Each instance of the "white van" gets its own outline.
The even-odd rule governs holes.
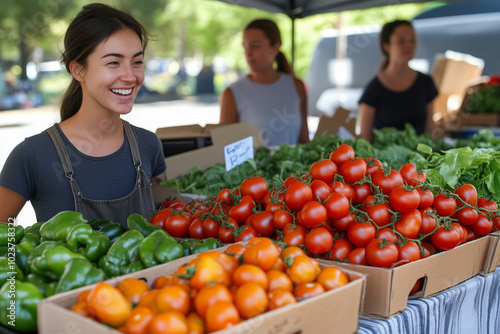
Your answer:
[[[315,50],[309,70],[305,80],[308,91],[308,108],[310,116],[332,115],[339,106],[357,113],[359,99],[365,86],[375,76],[382,61],[382,56],[379,46],[379,38],[380,26],[367,26],[347,29],[342,31],[347,40],[346,59],[336,60],[338,30],[325,31],[322,36]],[[418,37],[418,47],[416,57],[411,63],[412,67],[424,73],[431,74],[433,67],[436,54],[443,54],[449,50],[471,55],[484,60],[483,75],[500,74],[500,8],[493,12],[425,18],[425,15],[412,21]],[[499,7],[500,3],[488,1],[495,4]]]

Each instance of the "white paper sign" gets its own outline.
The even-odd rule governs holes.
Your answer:
[[[227,172],[236,166],[241,164],[246,161],[254,157],[253,140],[253,136],[248,137],[228,145],[224,147],[225,163]]]

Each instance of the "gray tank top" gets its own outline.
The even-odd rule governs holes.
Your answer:
[[[279,80],[271,84],[263,84],[255,83],[247,77],[242,78],[229,86],[233,93],[237,105],[239,121],[257,125],[261,133],[266,146],[278,146],[285,142],[291,145],[297,145],[298,143],[302,122],[300,108],[300,99],[295,86],[293,77],[288,74],[280,72]]]

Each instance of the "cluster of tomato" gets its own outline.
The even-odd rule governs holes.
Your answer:
[[[478,197],[476,189],[470,184],[461,185],[452,193],[427,184],[425,172],[418,171],[415,165],[407,163],[398,170],[386,168],[375,158],[356,157],[353,148],[343,143],[331,153],[329,158],[313,163],[308,174],[289,178],[275,189],[269,189],[267,182],[260,176],[247,178],[236,190],[223,189],[215,196],[203,201],[196,200],[181,208],[183,202],[173,201],[149,221],[163,228],[175,237],[205,238],[210,237],[218,238],[222,243],[230,243],[258,236],[268,237],[290,245],[304,247],[310,255],[352,263],[383,267],[390,267],[397,263],[404,263],[426,257],[438,251],[449,250],[463,243],[488,234],[494,226],[500,229],[500,216],[496,202]]]
[[[310,257],[299,247],[291,246],[283,249],[267,238],[252,238],[246,245],[238,244],[230,245],[224,252],[214,251],[203,252],[194,257],[187,263],[179,267],[170,275],[157,277],[151,289],[144,281],[134,278],[128,278],[120,282],[116,287],[103,282],[96,285],[93,289],[81,292],[71,310],[82,315],[107,324],[124,333],[133,334],[147,333],[151,334],[168,333],[211,333],[237,324],[241,321],[257,316],[265,312],[307,299],[344,285],[349,282],[347,275],[341,270],[335,267],[321,267],[316,259]]]

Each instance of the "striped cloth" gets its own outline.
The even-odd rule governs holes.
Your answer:
[[[398,333],[439,334],[500,334],[500,266],[494,273],[487,276],[478,275],[454,287],[433,296],[423,299],[408,300],[407,309],[400,313],[386,320],[377,320],[366,318],[360,318],[358,334],[378,333],[389,333],[394,334]]]

